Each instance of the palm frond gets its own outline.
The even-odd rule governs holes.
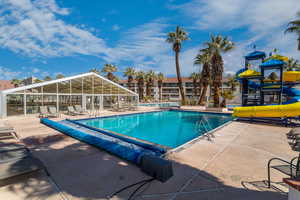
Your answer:
[[[300,26],[300,20],[293,20],[295,21],[290,21],[288,24],[288,26],[292,26],[290,25],[295,26]]]
[[[300,27],[294,26],[292,26],[288,28],[285,30],[285,33],[300,33]]]

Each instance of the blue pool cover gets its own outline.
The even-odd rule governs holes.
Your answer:
[[[107,134],[100,133],[98,134],[90,134],[77,128],[74,126],[70,126],[66,123],[58,122],[53,121],[47,118],[42,118],[41,123],[79,140],[107,151],[124,159],[132,162],[138,165],[140,165],[141,158],[145,155],[151,155],[161,157],[165,151],[161,149],[154,147],[150,148],[150,145],[146,144],[140,145],[128,140],[126,141],[121,138],[114,137]],[[72,121],[68,122],[71,123]]]
[[[166,153],[167,150],[165,148],[161,148],[158,146],[157,145],[155,146],[151,144],[148,144],[144,142],[140,142],[135,139],[130,139],[130,138],[119,135],[100,129],[84,124],[74,120],[71,120],[67,119],[67,121],[92,130],[109,136],[114,137],[126,142],[131,143],[154,152],[158,154],[162,154]]]

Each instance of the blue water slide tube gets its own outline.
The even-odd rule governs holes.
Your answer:
[[[149,155],[158,156],[153,152],[143,148],[134,144],[123,141],[117,138],[112,137],[104,134],[95,136],[91,134],[86,133],[79,130],[58,122],[53,121],[47,118],[42,118],[40,122],[44,124],[65,134],[77,139],[81,141],[102,149],[115,155],[116,155],[137,165],[140,165],[141,159],[144,155]]]
[[[65,119],[68,121],[75,124],[79,125],[97,132],[99,132],[106,135],[120,139],[126,142],[131,143],[144,148],[152,151],[159,155],[163,154],[167,152],[167,150],[158,146],[156,146],[149,144],[145,143],[135,140],[119,135],[113,133],[100,129],[84,124],[79,121],[75,120]]]
[[[287,104],[294,103],[300,101],[300,90],[296,88],[293,88],[284,86],[283,89],[283,93],[287,95],[289,97],[293,97],[291,98],[283,104]],[[253,81],[249,81],[248,83],[250,88],[257,89],[261,88],[260,87],[260,84],[257,83]]]

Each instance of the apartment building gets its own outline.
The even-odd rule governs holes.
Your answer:
[[[162,100],[165,101],[179,101],[180,99],[180,93],[178,85],[178,82],[176,77],[172,78],[167,78],[163,81],[162,88]],[[197,94],[194,93],[193,80],[187,77],[183,77],[182,80],[185,93],[187,99],[193,99],[197,100],[200,96],[199,92],[197,92]],[[155,82],[153,87],[152,90],[152,96],[155,100],[159,100],[159,90],[157,82]],[[132,88],[134,92],[138,93],[138,88],[137,81],[133,81]],[[128,88],[127,81],[128,80],[120,80],[119,84],[123,86]],[[209,88],[207,95],[208,99],[211,96],[213,91]],[[231,89],[227,86],[223,85],[221,89]],[[225,82],[226,80],[227,79],[223,80]]]
[[[180,95],[177,78],[175,77],[173,78],[165,78],[162,85],[162,101],[179,101],[180,99]],[[187,77],[183,77],[182,79],[183,87],[185,94],[186,98],[191,100],[192,99],[198,100],[200,97],[199,91],[197,91],[197,94],[194,93],[193,80]],[[158,86],[156,81],[152,89],[152,95],[151,95],[157,102],[159,99],[159,91]],[[238,103],[240,100],[240,92],[238,87],[235,93],[235,98],[229,102],[235,103]],[[137,81],[134,80],[132,86],[132,90],[137,93],[138,93],[138,86]],[[209,88],[206,95],[207,99],[208,100],[212,98],[213,93],[213,89]],[[121,80],[120,79],[119,84],[127,88],[128,88],[127,81],[128,80]],[[224,90],[230,90],[230,88],[224,84],[223,84],[221,89]],[[146,95],[146,87],[145,85],[144,91],[144,95]],[[228,80],[224,77],[223,82],[225,82]]]

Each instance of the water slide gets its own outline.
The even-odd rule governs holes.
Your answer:
[[[282,92],[288,96],[288,101],[281,105],[276,105],[254,106],[250,106],[238,107],[234,108],[233,116],[238,117],[270,117],[274,118],[283,117],[293,117],[300,116],[300,89],[284,86]],[[300,80],[300,71],[288,71],[283,73],[283,80],[288,83],[292,83]],[[247,76],[251,74],[258,75],[254,70],[248,71],[249,70],[242,72],[240,77]],[[260,85],[252,81],[249,81],[249,88],[259,89]]]

